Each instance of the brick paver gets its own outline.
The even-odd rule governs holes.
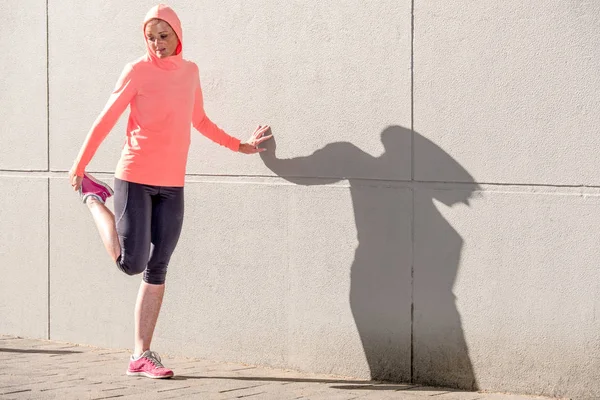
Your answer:
[[[159,380],[125,376],[125,371],[129,354],[125,350],[97,348],[56,342],[0,336],[0,399],[145,399],[219,399],[278,400],[306,399],[311,400],[348,400],[352,399],[371,400],[401,399],[406,400],[477,400],[531,400],[537,397],[466,392],[404,384],[391,384],[363,381],[323,375],[310,374],[230,363],[219,363],[203,360],[163,357],[167,366],[174,369],[176,375],[173,379]]]

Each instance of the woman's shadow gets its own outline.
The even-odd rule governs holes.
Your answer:
[[[458,268],[463,240],[434,205],[434,198],[448,206],[462,202],[466,204],[477,188],[470,174],[442,149],[419,134],[400,126],[389,126],[380,135],[386,151],[378,157],[374,157],[348,142],[332,143],[308,156],[285,159],[277,159],[275,138],[264,143],[267,151],[260,153],[265,165],[280,177],[300,185],[323,185],[345,179],[349,181],[355,217],[358,242],[351,270],[350,305],[373,380],[419,383],[476,390],[477,386],[452,288]],[[462,190],[440,190],[393,177],[411,177],[411,145],[414,153],[421,159],[418,165],[426,165],[429,171],[439,171],[463,183],[472,183]]]

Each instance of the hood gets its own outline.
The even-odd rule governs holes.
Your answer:
[[[183,39],[181,23],[177,15],[173,9],[168,6],[163,4],[159,4],[148,11],[145,18],[142,26],[144,38],[147,49],[146,59],[154,64],[163,69],[175,69],[179,67],[183,61],[182,56],[182,49]],[[174,55],[163,59],[158,58],[151,50],[145,38],[145,28],[147,23],[151,20],[156,18],[166,21],[172,28],[175,32],[179,40],[179,44]]]

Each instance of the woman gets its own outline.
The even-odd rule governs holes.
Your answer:
[[[247,143],[242,143],[219,128],[205,114],[197,64],[182,59],[182,33],[181,24],[175,12],[165,5],[157,5],[149,11],[143,23],[147,54],[126,66],[106,106],[93,125],[69,174],[70,182],[74,190],[78,191],[91,212],[107,251],[120,270],[130,275],[144,273],[135,308],[135,348],[126,374],[146,376],[152,378],[167,378],[173,376],[173,372],[162,365],[159,355],[149,349],[162,302],[167,266],[178,241],[182,225],[184,210],[183,190],[190,137],[191,125],[216,143],[245,154],[253,154],[262,151],[257,146],[271,137],[264,134],[270,128],[258,126]],[[114,192],[108,185],[85,173],[85,169],[99,146],[128,105],[130,108],[126,141],[115,173],[114,214],[103,204]]]

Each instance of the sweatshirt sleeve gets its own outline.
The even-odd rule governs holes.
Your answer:
[[[208,138],[217,143],[234,151],[239,151],[240,140],[229,135],[208,118],[205,112],[204,107],[203,97],[198,70],[197,66],[195,66],[197,78],[195,81],[195,91],[194,106],[192,118],[192,124],[198,131]]]
[[[134,97],[136,93],[133,80],[134,71],[132,64],[127,64],[124,69],[117,83],[104,108],[93,124],[86,138],[74,163],[75,172],[77,176],[83,176],[86,167],[91,160],[100,145],[114,126]]]

